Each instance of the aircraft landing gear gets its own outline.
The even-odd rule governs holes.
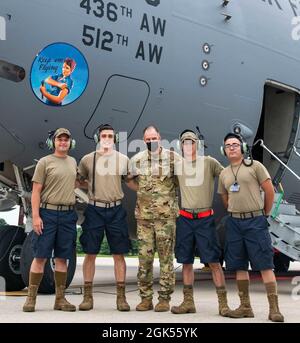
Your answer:
[[[289,257],[279,252],[277,254],[277,251],[274,255],[274,259],[273,260],[275,269],[274,267],[275,274],[276,273],[284,273],[288,272],[289,266],[291,261]]]
[[[17,189],[8,189],[0,190],[0,200],[2,200],[2,206],[8,206],[8,202],[3,205],[3,201],[12,193],[21,198],[20,210],[22,211],[19,217],[19,222],[22,223],[22,214],[27,216],[25,231],[22,227],[14,226],[6,226],[0,227],[0,291],[17,291],[22,289],[29,284],[29,274],[31,265],[33,258],[33,254],[31,246],[31,238],[33,234],[32,227],[31,209],[30,202],[31,191],[29,178],[25,175],[23,171],[16,166],[12,164],[17,184]],[[39,288],[40,293],[50,294],[55,292],[55,285],[54,276],[55,262],[53,257],[46,262],[43,278]],[[68,267],[66,288],[70,285],[74,275],[76,267],[76,249],[74,246],[73,256],[68,261]],[[78,196],[81,200],[81,207],[84,208],[84,203],[89,201],[82,196]],[[26,169],[34,167],[35,166],[31,166]]]
[[[26,237],[23,227],[5,225],[0,228],[0,277],[2,277],[1,288],[5,286],[5,289],[1,289],[1,291],[17,291],[22,290],[25,286],[21,274],[20,261],[22,246],[24,241]]]

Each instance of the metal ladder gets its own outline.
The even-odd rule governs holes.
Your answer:
[[[276,192],[271,215],[268,219],[270,225],[269,230],[271,237],[273,247],[280,252],[287,256],[292,260],[296,261],[300,261],[300,212],[296,209],[296,205],[289,203],[283,198],[284,196],[283,190],[280,192]],[[265,149],[271,155],[300,181],[300,177],[284,163],[271,151],[265,146],[263,140],[258,140],[255,144],[259,143],[261,147]],[[294,146],[294,151],[299,158],[300,155]]]

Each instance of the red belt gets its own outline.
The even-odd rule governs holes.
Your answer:
[[[180,210],[179,213],[182,216],[191,219],[196,219],[208,217],[214,214],[214,211],[212,209],[202,212],[194,213],[183,210]]]

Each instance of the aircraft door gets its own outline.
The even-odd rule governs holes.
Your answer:
[[[112,125],[116,131],[127,131],[129,137],[134,130],[143,113],[150,94],[150,87],[146,81],[116,74],[109,77],[95,109],[87,123],[84,130],[85,135],[89,138],[92,138],[96,128],[101,124],[108,123]]]
[[[270,150],[296,173],[300,175],[300,159],[294,151],[294,146],[297,147],[300,154],[300,133],[299,129],[300,107],[300,93],[297,89],[272,80],[266,82],[264,93],[264,101],[262,110],[262,114],[255,140],[263,139],[265,144]],[[267,168],[271,175],[273,182],[276,187],[280,182],[283,185],[286,199],[290,202],[294,203],[300,210],[300,185],[299,181],[266,151],[262,149],[259,145],[256,145],[252,151],[254,159],[260,160]]]

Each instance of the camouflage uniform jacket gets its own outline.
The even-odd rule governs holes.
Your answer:
[[[174,173],[174,160],[176,164],[179,155],[166,149],[161,148],[159,155],[155,158],[146,150],[137,154],[131,158],[129,166],[130,174],[137,175],[136,182],[138,183],[137,200],[135,211],[136,219],[152,220],[155,219],[169,219],[176,218],[178,211],[178,205],[176,193],[176,179]]]

